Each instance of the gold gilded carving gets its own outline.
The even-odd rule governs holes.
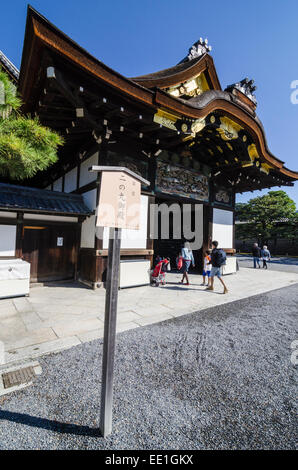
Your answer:
[[[210,89],[204,73],[203,73],[185,82],[178,85],[172,87],[167,90],[170,95],[177,97],[185,96],[192,97],[200,95],[206,91]]]
[[[241,126],[230,119],[226,117],[220,117],[221,124],[219,129],[218,127],[217,131],[220,133],[222,139],[226,141],[237,139],[239,131],[243,129]]]
[[[252,144],[247,148],[249,156],[251,161],[254,162],[255,159],[259,159],[259,155],[255,144]]]
[[[154,115],[153,121],[163,126],[176,131],[177,130],[175,124],[178,118],[177,116],[171,114],[161,110],[160,108],[155,115]]]
[[[270,171],[270,169],[274,168],[273,167],[266,163],[262,163],[260,169],[261,172],[263,172],[268,175]]]

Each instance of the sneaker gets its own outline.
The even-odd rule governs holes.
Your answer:
[[[208,286],[206,290],[209,291],[214,291],[214,288],[210,286],[209,287]]]

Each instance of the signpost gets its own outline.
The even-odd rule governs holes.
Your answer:
[[[96,226],[109,227],[109,239],[105,311],[103,349],[102,375],[100,429],[104,438],[112,432],[113,379],[116,331],[119,276],[120,263],[121,229],[130,229],[139,230],[141,205],[140,201],[141,193],[141,183],[147,186],[149,182],[125,167],[92,166],[89,171],[102,173],[100,191],[99,204],[97,208],[97,219]]]

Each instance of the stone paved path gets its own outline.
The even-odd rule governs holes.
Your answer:
[[[105,289],[94,291],[74,282],[31,288],[30,297],[0,300],[0,339],[4,344],[5,354],[2,362],[9,363],[36,357],[52,352],[63,350],[103,336]],[[215,280],[216,289],[214,293],[205,291],[204,287],[200,286],[202,278],[197,275],[190,276],[191,283],[189,287],[179,285],[180,274],[167,274],[167,285],[159,288],[147,286],[119,291],[119,299],[117,331],[120,332],[155,323],[231,302],[298,283],[298,274],[290,272],[265,271],[243,268],[235,275],[225,277],[229,290],[229,295],[223,295],[221,285]]]

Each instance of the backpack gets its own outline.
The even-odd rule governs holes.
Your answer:
[[[225,251],[221,249],[220,249],[216,251],[216,255],[215,260],[216,258],[216,263],[217,267],[220,267],[226,264],[226,259],[227,259]]]

